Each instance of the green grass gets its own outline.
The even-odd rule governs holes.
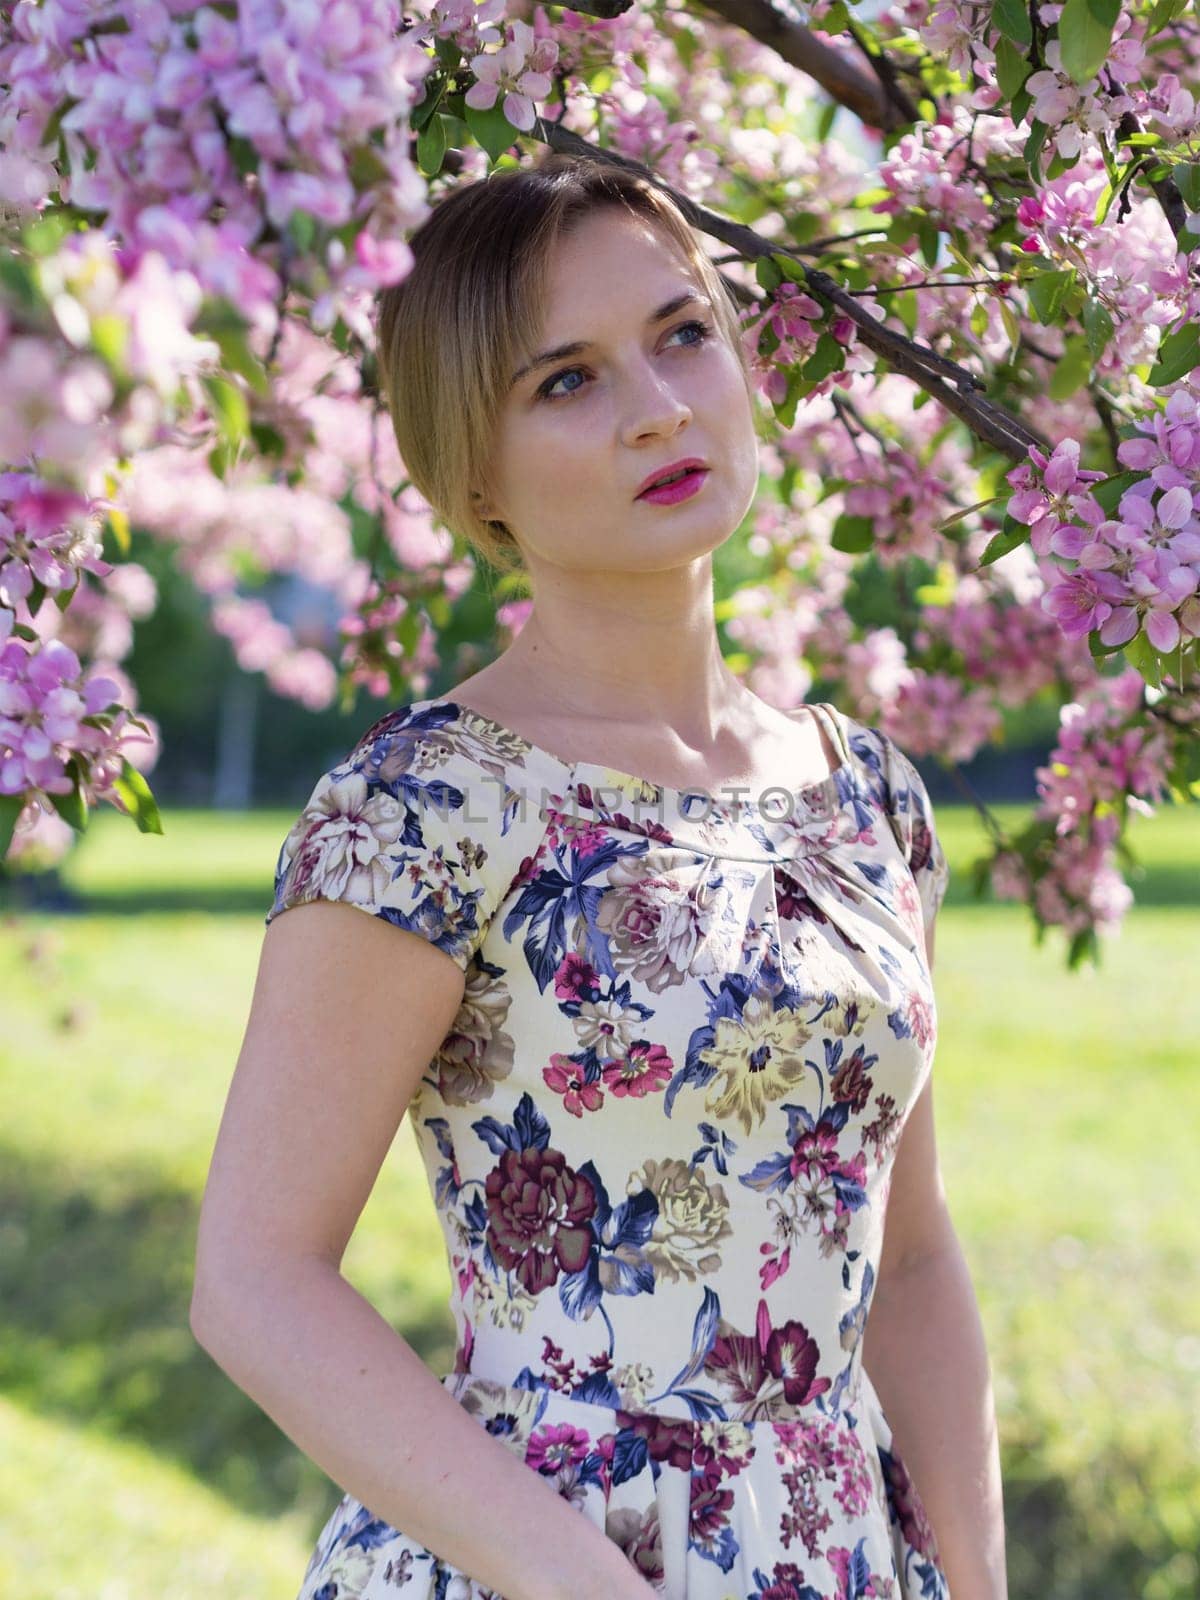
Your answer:
[[[142,836],[122,817],[99,814],[63,876],[86,914],[9,916],[0,925],[0,992],[5,996],[0,1086],[6,1113],[0,1164],[0,1592],[32,1600],[209,1600],[214,1593],[293,1600],[316,1532],[337,1496],[329,1482],[195,1344],[187,1325],[198,1201],[251,996],[275,856],[292,815],[169,813],[165,837]],[[1200,1197],[1200,1082],[1193,1068],[1200,1004],[1194,981],[1200,851],[1194,813],[1169,811],[1133,825],[1133,844],[1144,864],[1135,907],[1095,968],[1066,971],[1061,936],[1035,947],[1023,908],[972,902],[966,884],[980,835],[970,812],[941,805],[937,817],[953,870],[935,957],[940,1035],[934,1078],[939,1148],[950,1204],[974,1277],[995,1377],[1003,1452],[1012,1600],[1184,1600],[1200,1588],[1200,1281],[1193,1270]],[[452,1361],[449,1281],[433,1206],[407,1125],[393,1147],[346,1255],[345,1273],[433,1366]]]

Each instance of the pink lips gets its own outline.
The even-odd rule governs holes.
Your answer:
[[[699,491],[708,476],[708,469],[699,467],[687,472],[677,481],[644,491],[637,497],[658,504],[674,504],[689,498]]]

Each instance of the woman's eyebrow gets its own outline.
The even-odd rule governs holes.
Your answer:
[[[543,352],[535,356],[512,375],[511,384],[515,384],[528,373],[546,364],[583,353],[589,347],[587,341],[572,341]],[[654,324],[665,320],[690,303],[710,304],[709,300],[690,288],[672,298],[650,314],[646,323]]]

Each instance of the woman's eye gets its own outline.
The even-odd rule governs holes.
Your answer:
[[[558,394],[552,392],[556,385],[566,378],[582,374],[584,369],[577,367],[562,369],[549,377],[537,390],[537,399],[558,400],[577,393],[582,385],[573,386]],[[697,337],[686,342],[693,347],[703,344],[712,331],[710,323],[699,320],[691,320],[677,326],[668,337],[672,338],[677,334],[694,331]]]

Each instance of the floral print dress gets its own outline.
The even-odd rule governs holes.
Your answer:
[[[407,702],[372,725],[346,759],[323,774],[281,848],[269,921],[298,903],[340,899],[436,943],[467,977],[460,1010],[408,1108],[449,1253],[458,1355],[441,1380],[467,1412],[617,1542],[649,1587],[667,1600],[948,1600],[932,1528],[861,1357],[880,1255],[889,1175],[903,1124],[933,1065],[937,1018],[925,943],[949,878],[927,791],[913,764],[888,736],[827,704],[816,705],[842,757],[818,784],[726,799],[665,788],[594,763],[565,761],[452,699]],[[300,1600],[494,1600],[491,1592],[346,1494],[326,1522],[304,1577]]]

